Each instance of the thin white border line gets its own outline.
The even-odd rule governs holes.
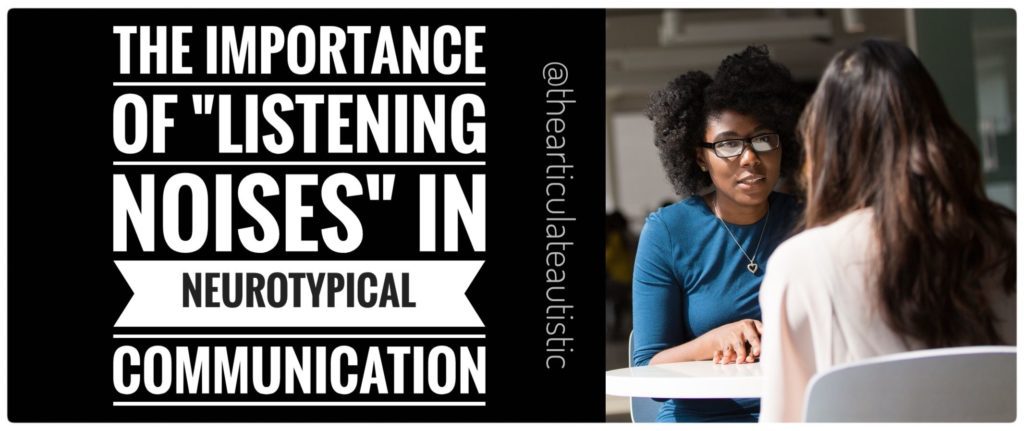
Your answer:
[[[261,82],[255,81],[245,82],[136,82],[114,81],[113,87],[482,87],[486,86],[486,82]]]
[[[386,338],[403,339],[458,339],[462,338],[471,339],[485,339],[485,334],[113,334],[113,338],[118,339],[218,339],[222,338],[257,339],[288,339],[292,338],[325,339],[382,339]]]
[[[307,162],[303,161],[114,161],[112,166],[485,166],[487,162],[481,161],[311,161]]]
[[[485,406],[487,402],[481,401],[253,401],[249,402],[245,401],[114,401],[112,406],[223,406]]]

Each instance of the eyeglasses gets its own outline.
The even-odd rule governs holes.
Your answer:
[[[716,155],[720,158],[730,158],[741,155],[748,144],[756,153],[763,153],[772,151],[780,147],[780,139],[778,134],[774,133],[769,133],[756,136],[746,139],[732,139],[709,143],[705,142],[700,144],[703,147],[713,149]]]

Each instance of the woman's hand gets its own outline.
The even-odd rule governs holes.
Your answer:
[[[713,362],[721,364],[734,363],[752,363],[760,356],[761,350],[760,338],[762,330],[762,325],[760,321],[751,319],[745,319],[721,326],[703,335],[708,338],[715,350],[712,356]]]
[[[661,351],[650,359],[648,365],[712,359],[717,363],[726,363],[730,362],[741,363],[754,362],[761,352],[760,338],[761,330],[761,322],[753,319],[746,319],[724,325],[707,332],[693,340]]]

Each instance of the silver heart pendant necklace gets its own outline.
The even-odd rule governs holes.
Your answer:
[[[768,223],[768,218],[770,215],[770,203],[766,212],[765,221],[762,227],[760,235],[754,251],[752,255],[748,255],[742,246],[720,216],[720,214],[717,203],[717,191],[714,198],[714,211],[716,217],[720,223],[749,262],[746,267],[752,274],[756,274],[758,269],[758,265],[755,261],[765,229]]]

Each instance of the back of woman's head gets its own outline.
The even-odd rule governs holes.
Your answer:
[[[919,340],[929,347],[1000,343],[995,318],[984,288],[995,278],[1011,293],[1015,283],[1015,239],[1007,230],[1014,214],[985,197],[979,155],[973,143],[950,115],[935,84],[920,61],[908,48],[894,42],[869,40],[834,56],[798,125],[806,151],[804,180],[807,196],[805,227],[825,225],[853,210],[869,207],[873,210],[879,255],[874,270],[884,316],[892,329],[906,338]]]

